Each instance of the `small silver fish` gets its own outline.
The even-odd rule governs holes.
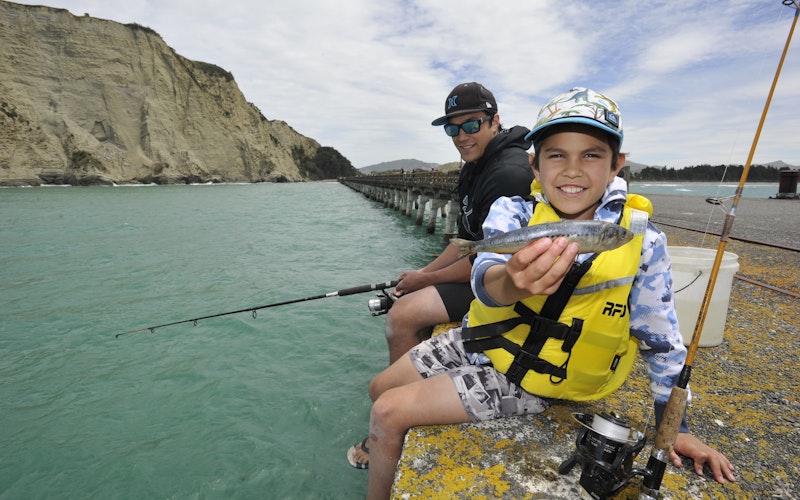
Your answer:
[[[472,241],[459,238],[453,238],[449,241],[459,247],[459,257],[478,252],[488,252],[506,254],[513,254],[535,240],[542,238],[550,238],[565,237],[570,242],[576,242],[579,246],[578,253],[597,253],[617,248],[632,240],[634,234],[620,225],[608,222],[591,220],[576,220],[545,223],[529,226],[477,241]]]

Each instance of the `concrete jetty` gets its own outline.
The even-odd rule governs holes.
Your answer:
[[[456,232],[456,226],[459,209],[456,189],[458,181],[458,172],[413,172],[402,175],[376,175],[342,178],[339,182],[363,194],[370,199],[383,203],[385,207],[396,209],[411,219],[416,209],[415,223],[419,226],[426,225],[427,234],[434,234],[439,214],[446,219],[443,240],[448,241]]]
[[[699,348],[694,364],[690,386],[694,395],[687,411],[691,432],[726,454],[736,466],[737,482],[720,485],[708,474],[696,475],[691,460],[684,458],[681,469],[669,464],[660,490],[665,499],[721,498],[725,499],[760,498],[785,499],[800,498],[800,379],[796,372],[799,360],[800,307],[800,201],[747,199],[741,201],[732,233],[737,237],[728,243],[726,250],[737,254],[740,266],[732,285],[723,341],[717,346]],[[575,441],[580,429],[572,414],[614,412],[647,435],[647,442],[634,461],[633,468],[645,469],[655,433],[644,363],[639,360],[624,387],[604,400],[588,403],[558,403],[542,414],[474,424],[420,427],[409,430],[393,488],[393,498],[500,498],[517,499],[590,498],[580,484],[581,466],[561,476],[558,466],[575,451]],[[661,221],[670,245],[717,249],[718,237],[666,225],[674,222],[714,231],[725,214],[708,213],[715,209],[697,196],[652,196],[655,222]],[[637,499],[641,478],[635,477],[614,498]],[[776,244],[767,247],[752,240]]]
[[[732,283],[722,342],[712,347],[700,347],[694,361],[690,385],[693,395],[687,411],[691,432],[723,453],[736,465],[736,483],[716,484],[708,470],[698,476],[691,460],[684,457],[680,469],[669,464],[660,489],[664,499],[720,498],[725,499],[800,499],[800,380],[798,376],[800,319],[800,199],[740,199],[726,251],[737,254],[739,266]],[[645,469],[655,434],[646,368],[640,358],[627,382],[617,392],[600,401],[585,403],[560,402],[540,415],[512,418],[474,424],[416,427],[408,432],[392,491],[394,499],[425,498],[491,498],[524,499],[591,498],[580,484],[581,466],[577,465],[568,473],[559,475],[559,466],[575,452],[579,426],[572,414],[614,413],[626,419],[634,429],[644,432],[648,440],[632,464],[633,469]],[[646,195],[655,205],[653,220],[666,234],[670,245],[715,249],[732,200],[715,200],[723,204],[711,204],[703,197],[679,195]],[[376,185],[370,197],[382,201],[393,198],[421,200],[424,184],[437,181],[418,179],[415,187]],[[638,499],[641,477],[635,477],[615,496],[620,499]],[[442,185],[437,194],[428,194],[450,202]],[[681,325],[691,335],[694,325]]]

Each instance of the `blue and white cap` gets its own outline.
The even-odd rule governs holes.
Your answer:
[[[577,87],[555,97],[541,108],[536,122],[531,131],[524,138],[534,140],[536,136],[549,126],[565,123],[578,123],[596,127],[619,138],[621,144],[623,138],[622,119],[620,109],[613,100],[596,91],[580,87]]]

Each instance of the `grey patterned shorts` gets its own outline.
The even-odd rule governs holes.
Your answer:
[[[518,415],[540,413],[550,406],[549,400],[528,393],[506,379],[504,375],[488,365],[475,365],[467,358],[461,337],[461,326],[431,338],[413,348],[409,353],[412,362],[421,375],[426,378],[441,374],[447,374],[454,382],[465,409],[473,422]]]

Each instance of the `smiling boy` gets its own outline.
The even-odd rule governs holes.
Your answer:
[[[535,150],[532,198],[498,198],[482,226],[486,238],[525,226],[565,219],[593,219],[617,223],[638,234],[632,241],[610,252],[577,255],[577,245],[562,238],[537,240],[513,255],[480,253],[474,262],[471,281],[477,300],[473,302],[462,326],[421,343],[371,381],[370,394],[374,402],[370,422],[371,444],[368,498],[388,498],[406,431],[413,426],[470,422],[542,412],[559,399],[582,401],[602,398],[617,389],[628,376],[637,352],[647,361],[657,425],[686,356],[674,309],[670,263],[664,234],[648,222],[649,200],[627,193],[626,183],[616,175],[626,161],[620,150],[623,137],[621,114],[615,102],[597,92],[581,88],[559,95],[543,107],[530,134]],[[679,467],[679,454],[693,458],[698,475],[707,464],[718,482],[735,481],[730,460],[689,433],[685,420],[670,458]],[[626,314],[605,314],[623,308]],[[619,309],[605,307],[608,302],[619,305]]]

